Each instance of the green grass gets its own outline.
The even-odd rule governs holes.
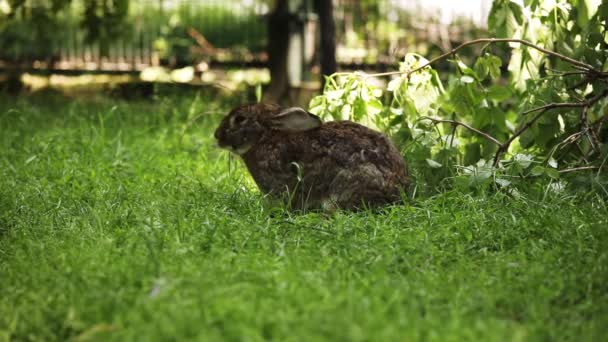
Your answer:
[[[220,117],[208,114],[192,121],[200,111],[226,110],[233,104],[205,95],[195,97],[175,96],[131,103],[100,98],[83,102],[54,96],[26,98],[0,97],[0,340],[221,340],[427,340],[431,341],[600,340],[608,335],[608,210],[603,200],[593,195],[527,194],[516,200],[501,194],[472,195],[449,191],[408,205],[394,206],[375,212],[295,215],[267,205],[242,166],[213,147],[212,130]]]

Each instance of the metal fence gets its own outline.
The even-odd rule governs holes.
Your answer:
[[[466,0],[467,6],[462,6],[463,1],[421,0],[386,0],[382,1],[334,0],[334,15],[337,28],[337,60],[344,64],[394,64],[396,58],[401,58],[406,52],[430,53],[434,50],[448,51],[453,45],[485,34],[486,23],[492,0]]]
[[[0,49],[0,61],[16,63],[27,63],[36,68],[51,68],[61,70],[96,70],[120,72],[137,71],[152,65],[182,66],[196,64],[202,61],[219,65],[263,65],[267,58],[265,51],[267,31],[266,19],[273,2],[268,0],[132,0],[124,26],[100,39],[87,40],[87,31],[83,25],[84,0],[73,0],[68,8],[56,15],[52,25],[44,27],[30,15],[35,8],[46,1],[26,0],[24,9],[10,23],[0,26],[0,43],[7,46]],[[380,65],[394,63],[396,58],[409,51],[425,53],[433,49],[446,50],[453,44],[480,35],[485,25],[485,18],[490,6],[490,0],[469,0],[468,11],[461,11],[463,6],[446,6],[446,1],[430,0],[380,0],[376,1],[334,0],[338,61],[342,64]],[[302,0],[303,8],[312,9],[311,0]]]

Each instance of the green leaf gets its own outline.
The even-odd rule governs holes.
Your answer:
[[[483,167],[478,169],[477,176],[480,180],[484,180],[489,179],[492,175],[492,171],[491,169],[486,167]]]
[[[481,57],[476,60],[474,67],[474,69],[481,80],[485,79],[488,74],[488,68],[485,57]]]
[[[256,100],[258,103],[261,102],[262,96],[262,86],[259,82],[256,86],[255,91]]]
[[[479,143],[475,142],[471,143],[470,143],[465,146],[465,151],[463,164],[466,166],[467,165],[472,165],[478,162],[481,156],[481,148]]]
[[[404,121],[403,116],[401,115],[394,115],[389,122],[389,127],[395,127],[401,125]],[[409,134],[409,127],[407,130]],[[411,135],[407,137],[411,137]],[[403,131],[403,126],[402,129]]]
[[[473,237],[472,232],[470,230],[466,230],[465,233],[465,237],[467,241],[471,241]]]
[[[474,69],[473,69],[468,66],[463,62],[459,60],[457,62],[457,66],[462,74],[469,76],[475,79],[479,78],[477,74]]]
[[[370,97],[370,93],[368,87],[364,84],[363,84],[359,92],[360,96],[363,101],[368,102]]]
[[[554,120],[546,124],[538,124],[538,132],[535,138],[535,142],[538,146],[547,147],[556,136],[559,131],[559,124],[558,120]]]
[[[535,124],[533,127],[525,131],[520,135],[519,139],[520,145],[524,148],[528,148],[530,147],[534,144],[535,136],[533,128],[537,127],[536,126]]]
[[[590,15],[588,7],[587,0],[579,0],[577,3],[577,24],[581,27],[586,27],[588,23],[591,16]]]
[[[443,165],[431,159],[426,159],[427,164],[432,168],[441,168],[442,166]]]
[[[382,112],[383,108],[383,106],[381,102],[377,99],[373,99],[367,102],[367,114],[371,116],[374,116]]]
[[[28,165],[29,164],[37,158],[37,155],[33,155],[31,156],[25,160],[25,165]]]
[[[548,165],[552,168],[556,169],[558,166],[557,162],[554,158],[550,157],[548,161]]]
[[[512,97],[513,93],[509,86],[493,85],[487,89],[487,96],[491,99],[500,102],[504,101]]]
[[[473,167],[472,173],[469,179],[469,186],[474,187],[485,184],[489,182],[492,175],[492,169],[488,167],[481,165],[485,165],[485,160],[481,160],[477,163],[477,167]]]
[[[513,157],[513,161],[524,169],[530,166],[534,158],[532,155],[528,154],[517,154]]]
[[[312,98],[309,104],[309,111],[313,114],[319,115],[320,113],[324,112],[326,103],[326,98],[324,95],[320,95],[313,98]]]
[[[504,179],[500,178],[496,178],[495,181],[498,184],[502,187],[506,187],[510,185],[511,183],[511,181]]]
[[[344,89],[335,89],[337,90],[332,90],[324,92],[324,94],[330,102],[331,101],[337,100],[339,99],[344,95],[345,91]]]
[[[488,27],[493,34],[498,38],[511,38],[515,32],[523,23],[523,10],[521,6],[514,1],[508,0],[496,0],[493,4],[488,19]]]
[[[431,70],[430,72],[432,76],[431,81],[431,83],[439,93],[440,94],[446,93],[440,78],[436,70]]]
[[[545,173],[545,168],[539,165],[537,165],[533,167],[531,171],[531,175],[535,176],[539,176]]]
[[[475,70],[477,74],[481,80],[485,79],[489,74],[492,79],[499,78],[501,74],[500,67],[502,66],[502,62],[500,58],[494,55],[488,54],[478,58],[476,61],[475,66]]]
[[[403,79],[400,77],[396,77],[398,78],[393,79],[389,82],[387,87],[387,91],[392,92],[398,89],[401,85]]]
[[[476,80],[473,77],[465,75],[460,78],[461,82],[469,84],[474,82]]]
[[[546,167],[545,172],[550,178],[555,179],[559,179],[560,175],[558,171],[559,170],[548,168],[547,169]]]
[[[354,120],[357,121],[361,120],[363,118],[367,115],[367,106],[366,102],[362,99],[357,97],[354,103],[353,110]]]
[[[502,65],[502,62],[500,58],[494,55],[490,55],[487,57],[487,61],[486,63],[490,76],[492,79],[496,79],[500,77],[501,75],[501,71],[500,69]]]

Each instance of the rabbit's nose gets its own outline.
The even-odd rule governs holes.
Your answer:
[[[215,139],[219,140],[219,135],[220,137],[219,133],[220,132],[216,130],[214,133],[214,135]]]

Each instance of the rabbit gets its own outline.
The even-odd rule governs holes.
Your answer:
[[[320,118],[299,107],[283,108],[274,104],[257,103],[242,105],[232,110],[221,122],[214,135],[220,148],[224,148],[240,156],[261,191],[275,198],[282,198],[294,210],[315,210],[358,209],[376,207],[399,201],[410,185],[410,179],[405,162],[394,144],[384,134],[350,121],[323,122]]]

